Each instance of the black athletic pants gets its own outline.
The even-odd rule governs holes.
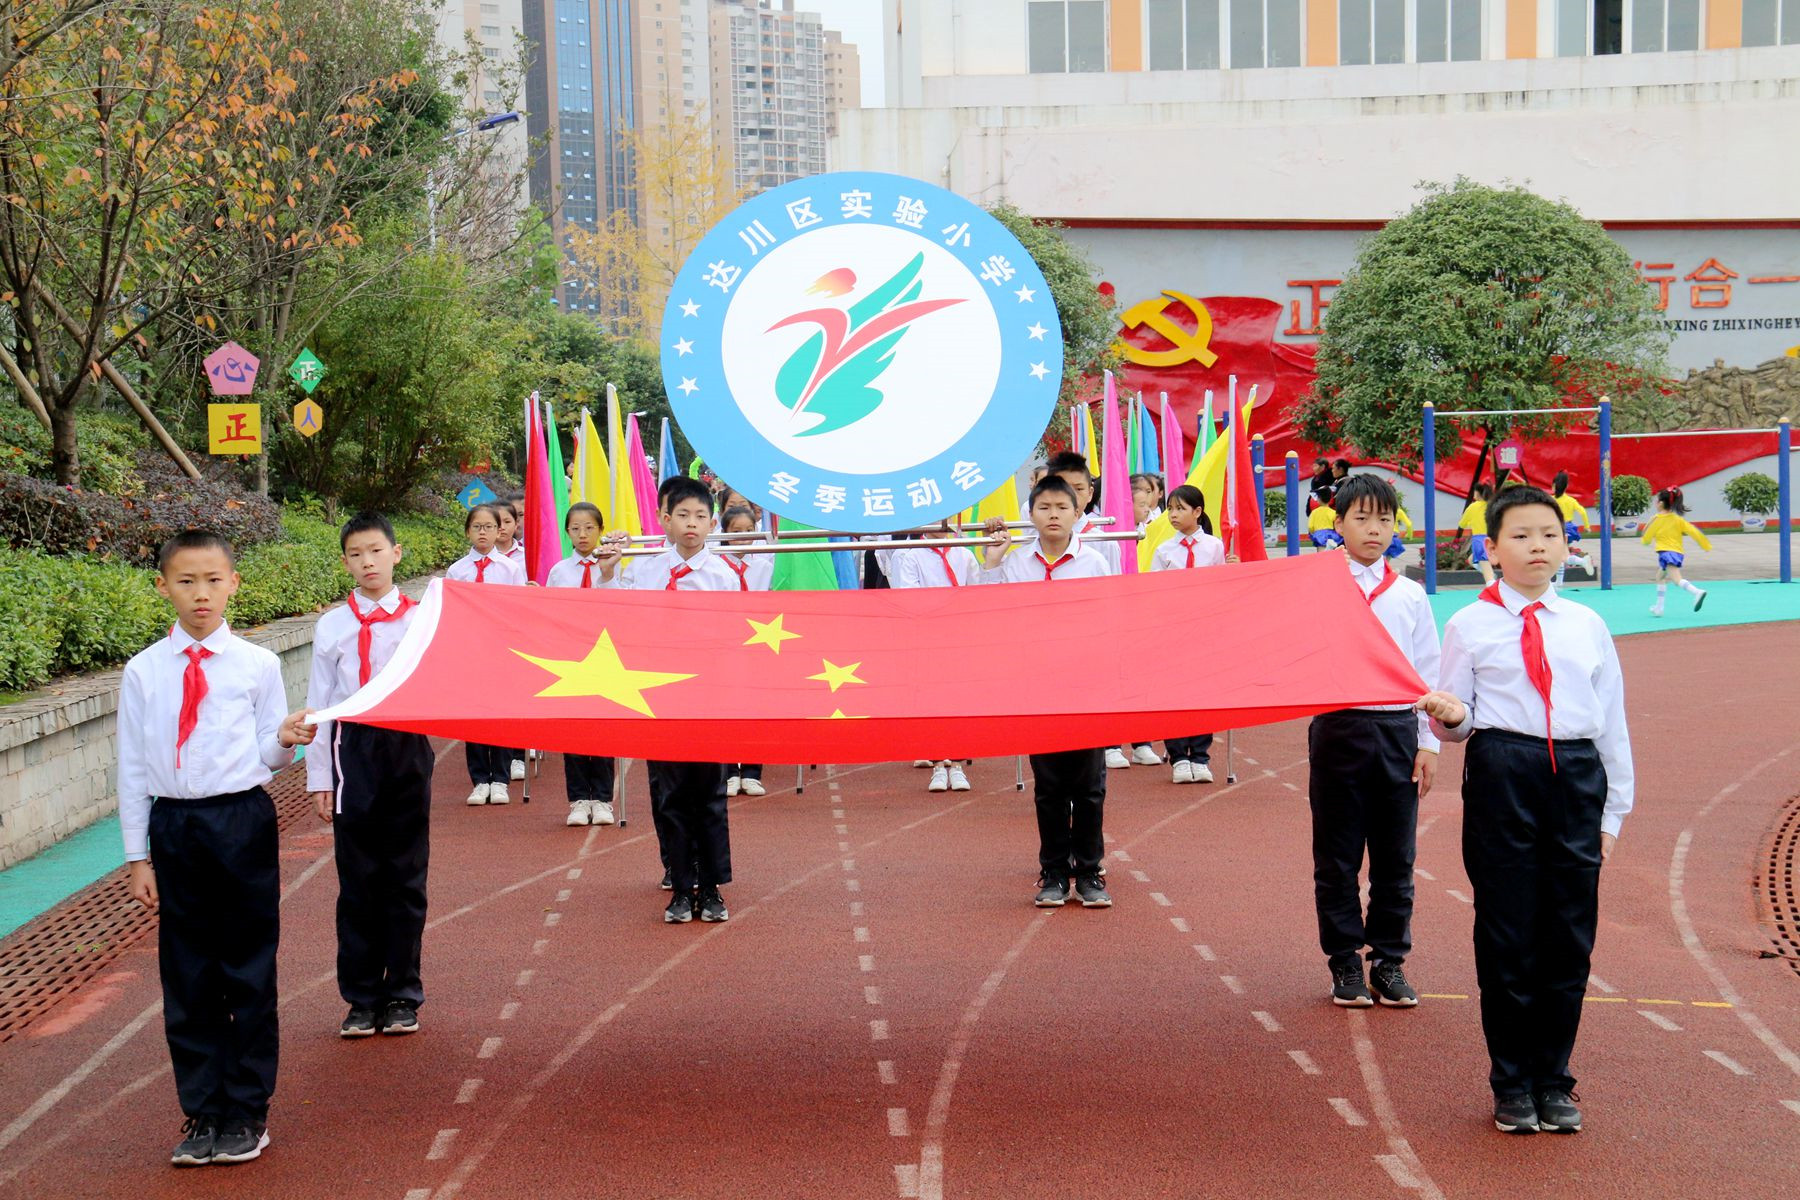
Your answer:
[[[1165,747],[1171,764],[1183,761],[1199,764],[1207,764],[1210,760],[1210,749],[1214,740],[1214,734],[1207,733],[1185,738],[1165,739]]]
[[[730,768],[730,773],[742,779],[762,781],[763,764],[737,764]]]
[[[1103,859],[1103,815],[1106,779],[1105,748],[1030,755],[1037,820],[1040,837],[1040,869],[1047,877],[1067,879],[1071,872],[1077,876],[1097,872]]]
[[[511,760],[521,756],[517,752],[509,748],[469,742],[466,746],[466,760],[472,784],[510,783]]]
[[[181,1108],[186,1116],[265,1122],[278,1064],[276,960],[279,936],[279,879],[277,822],[270,796],[261,788],[199,800],[155,799],[149,817],[149,845],[159,900],[159,970],[163,992],[165,1029]]]
[[[1483,1027],[1491,1062],[1490,1081],[1497,1096],[1575,1086],[1569,1063],[1580,1020],[1597,925],[1601,825],[1607,789],[1606,774],[1594,745],[1586,740],[1556,741],[1554,773],[1546,740],[1508,731],[1479,730],[1471,737],[1465,757],[1463,859],[1474,890],[1474,946]]]
[[[339,892],[336,911],[338,985],[344,1001],[354,1006],[376,1009],[390,1000],[420,1005],[424,999],[420,974],[422,938],[426,918],[431,783],[435,756],[425,735],[340,723],[335,726],[335,757],[339,786],[333,829]]]
[[[732,877],[724,764],[652,761],[647,764],[651,779],[652,815],[673,885],[677,893],[731,883]]]
[[[571,754],[565,754],[564,759],[566,786],[569,802],[588,801],[611,803],[613,797],[615,766],[614,758]]]
[[[1309,725],[1310,799],[1316,908],[1321,948],[1334,967],[1355,963],[1365,944],[1372,960],[1404,961],[1410,949],[1410,922],[1413,906],[1418,793],[1412,776],[1418,748],[1417,715],[1410,711],[1389,712],[1353,709],[1319,715]],[[1365,917],[1359,884],[1366,849],[1369,875],[1369,901]]]

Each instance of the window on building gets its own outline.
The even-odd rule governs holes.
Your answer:
[[[497,25],[483,25],[481,28],[481,34],[485,37],[498,38],[501,34],[501,28]]]
[[[1481,56],[1481,0],[1418,0],[1415,18],[1416,62],[1465,61],[1478,60]]]
[[[1227,38],[1230,49],[1228,66],[1234,69],[1266,67],[1292,67],[1301,65],[1301,0],[1229,0],[1227,11],[1229,30]]]
[[[1347,65],[1399,63],[1406,60],[1406,23],[1405,0],[1339,0],[1339,63]]]
[[[1633,53],[1688,50],[1699,49],[1700,0],[1631,0],[1631,27],[1630,46]]]
[[[1742,44],[1746,47],[1800,44],[1800,0],[1743,0],[1742,17]]]
[[[1030,0],[1027,10],[1028,68],[1033,73],[1097,72],[1106,70],[1106,6],[1104,0]]]
[[[1150,69],[1217,69],[1220,65],[1220,0],[1148,0]]]
[[[1621,53],[1624,47],[1624,20],[1626,0],[1557,0],[1555,45],[1557,56],[1609,55]]]

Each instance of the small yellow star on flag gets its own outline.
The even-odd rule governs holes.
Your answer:
[[[784,614],[779,614],[767,622],[760,622],[754,619],[746,618],[754,633],[743,645],[747,646],[761,644],[769,646],[774,654],[779,654],[784,641],[796,639],[802,636],[783,629]]]
[[[644,690],[694,678],[692,674],[669,673],[631,669],[624,666],[608,631],[603,629],[594,646],[582,660],[555,660],[536,657],[515,649],[514,653],[557,677],[556,681],[537,694],[538,698],[559,697],[600,697],[647,717],[655,716],[642,694]]]
[[[857,715],[853,716],[843,713],[841,709],[834,709],[828,719],[868,719],[866,715]]]
[[[821,673],[806,677],[810,680],[825,682],[829,685],[831,692],[835,693],[841,686],[853,683],[862,685],[865,681],[856,676],[855,671],[861,666],[860,661],[843,667],[828,660],[822,660],[824,669]]]

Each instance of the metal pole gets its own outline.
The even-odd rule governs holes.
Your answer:
[[[796,764],[796,769],[797,775],[795,788],[796,794],[803,794],[805,789],[804,783],[805,773],[805,768],[804,764]]]
[[[909,540],[880,540],[852,543],[790,543],[774,545],[757,544],[735,547],[726,552],[733,555],[756,554],[819,553],[852,551],[941,547],[985,547],[992,544],[987,537],[964,537]],[[1133,530],[1128,532],[1113,532],[1083,535],[1082,543],[1101,542],[1135,542],[1143,540],[1144,534]],[[651,557],[666,553],[669,547],[640,546],[626,545],[620,552],[621,557]],[[1029,544],[1035,539],[1014,537],[1009,539],[1009,545],[1016,546]]]
[[[1025,756],[1016,756],[1015,790],[1022,792],[1025,788]]]
[[[1227,730],[1226,760],[1226,782],[1234,785],[1237,781],[1235,770],[1234,747],[1234,730]]]
[[[1299,464],[1297,451],[1289,450],[1286,455],[1285,462],[1286,505],[1287,512],[1286,527],[1286,556],[1296,556],[1300,553],[1299,538],[1299,517],[1300,505]]]
[[[1612,453],[1611,400],[1604,397],[1599,400],[1598,428],[1600,459],[1600,491],[1598,502],[1601,531],[1600,545],[1601,555],[1601,590],[1612,590],[1612,551],[1613,519],[1611,505]]]
[[[628,778],[630,759],[614,759],[615,776],[614,789],[614,802],[616,823],[622,829],[627,825],[626,808],[626,786]]]
[[[1778,424],[1778,505],[1780,582],[1792,583],[1791,529],[1791,421],[1784,417]]]
[[[1437,553],[1435,411],[1433,403],[1425,402],[1423,406],[1422,429],[1422,479],[1424,490],[1424,543],[1421,554],[1424,568],[1425,589],[1428,594],[1435,594],[1437,587]]]
[[[1262,434],[1254,434],[1251,439],[1251,461],[1254,485],[1258,506],[1258,527],[1259,531],[1265,526],[1266,514],[1264,483],[1265,449],[1264,440]]]

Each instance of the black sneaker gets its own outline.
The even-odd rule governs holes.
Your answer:
[[[1549,1089],[1535,1094],[1535,1102],[1539,1128],[1544,1132],[1559,1133],[1578,1133],[1581,1129],[1582,1120],[1580,1111],[1576,1104],[1578,1097],[1575,1093],[1562,1089]]]
[[[377,1030],[377,1016],[372,1008],[352,1005],[340,1026],[340,1037],[348,1039],[372,1036]]]
[[[1083,908],[1103,908],[1112,906],[1112,899],[1106,890],[1098,873],[1077,877],[1075,890]]]
[[[665,923],[690,923],[694,916],[694,907],[693,898],[690,893],[682,892],[674,895],[664,913]]]
[[[408,1001],[392,1001],[386,1005],[380,1031],[388,1035],[403,1035],[417,1032],[419,1028],[416,1007]]]
[[[211,1161],[216,1164],[245,1162],[257,1158],[270,1143],[266,1123],[238,1121],[221,1130],[216,1140]]]
[[[1393,1007],[1412,1007],[1418,1005],[1418,995],[1407,981],[1400,963],[1385,960],[1376,962],[1371,969],[1369,978],[1370,988],[1381,1005]]]
[[[1034,903],[1038,908],[1051,908],[1063,906],[1068,899],[1070,890],[1067,879],[1040,876],[1039,887]]]
[[[672,871],[665,869],[660,885],[660,889],[666,891],[673,891]]]
[[[703,922],[712,923],[726,922],[729,918],[729,912],[717,887],[701,889],[699,900],[700,917]]]
[[[1360,960],[1332,967],[1333,985],[1331,997],[1334,1004],[1344,1007],[1368,1007],[1373,1005],[1374,1001],[1365,982],[1363,968]]]
[[[215,1119],[207,1116],[189,1118],[182,1127],[183,1139],[173,1150],[171,1158],[172,1164],[179,1167],[205,1166],[213,1160],[217,1131]]]
[[[1538,1110],[1532,1096],[1526,1092],[1513,1095],[1496,1097],[1493,1122],[1499,1131],[1512,1134],[1536,1134],[1540,1127]]]

